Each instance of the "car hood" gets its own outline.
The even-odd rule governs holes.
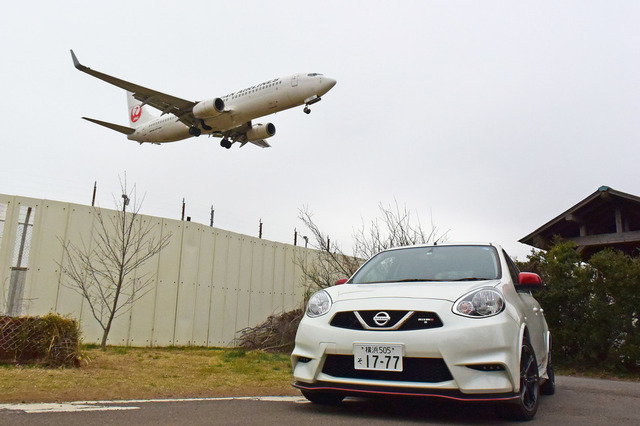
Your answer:
[[[484,281],[439,282],[384,283],[366,284],[344,284],[326,289],[334,302],[363,299],[382,298],[411,298],[434,299],[447,300],[453,302],[468,292],[476,288],[487,287],[496,287],[500,282],[500,280],[486,280]]]

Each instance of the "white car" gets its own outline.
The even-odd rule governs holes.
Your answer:
[[[350,279],[339,281],[336,286],[315,293],[310,299],[298,330],[292,357],[294,384],[309,401],[324,404],[340,403],[345,396],[412,396],[439,397],[457,400],[502,402],[510,416],[523,420],[532,419],[537,410],[540,393],[553,394],[555,386],[550,354],[551,338],[541,307],[531,294],[532,289],[542,288],[542,281],[537,274],[521,272],[501,247],[495,244],[447,244],[443,245],[401,247],[380,252],[364,264]]]

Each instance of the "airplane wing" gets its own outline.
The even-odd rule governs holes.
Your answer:
[[[138,85],[94,70],[81,64],[72,50],[70,50],[75,68],[90,75],[133,93],[133,96],[138,100],[159,110],[164,114],[170,113],[178,117],[182,122],[188,126],[192,126],[197,125],[198,121],[193,115],[192,110],[197,103],[179,98]]]

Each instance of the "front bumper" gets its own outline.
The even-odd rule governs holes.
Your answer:
[[[295,387],[312,391],[338,391],[345,394],[356,395],[384,394],[388,395],[437,396],[454,399],[475,400],[502,400],[516,398],[519,388],[520,324],[506,311],[493,317],[477,319],[458,316],[451,311],[452,303],[446,300],[430,299],[386,299],[382,300],[368,299],[335,303],[330,313],[318,318],[304,318],[298,330],[292,360]],[[330,326],[330,321],[337,311],[376,310],[388,310],[398,309],[436,312],[442,321],[443,327],[422,330],[400,331],[356,330]],[[381,374],[357,371],[348,365],[353,363],[353,346],[355,342],[379,344],[402,344],[404,349],[404,359],[410,369],[399,375],[388,371]],[[342,368],[335,368],[336,358],[342,358]],[[433,374],[424,372],[425,368],[434,369]]]

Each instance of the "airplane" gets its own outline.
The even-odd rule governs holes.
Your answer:
[[[254,119],[299,106],[304,105],[303,111],[308,115],[311,111],[309,106],[316,103],[336,84],[336,80],[317,73],[300,73],[272,79],[267,81],[221,97],[217,97],[202,101],[190,101],[150,89],[94,70],[81,64],[71,49],[73,64],[78,70],[126,90],[129,113],[129,127],[86,117],[81,118],[127,135],[129,140],[145,143],[158,144],[177,141],[204,134],[221,138],[220,146],[229,149],[236,141],[242,147],[249,142],[263,148],[271,146],[264,140],[275,135],[276,129],[273,123],[251,123]],[[155,116],[145,107],[148,105],[161,111],[161,116]]]

